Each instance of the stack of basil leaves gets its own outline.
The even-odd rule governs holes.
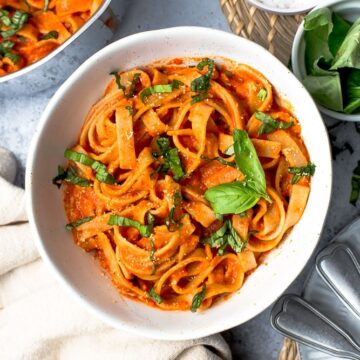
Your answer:
[[[352,24],[344,18],[327,8],[322,8],[308,14],[304,19],[305,41],[306,45],[305,56],[307,75],[303,80],[305,86],[319,104],[331,110],[351,114],[360,111],[360,18]]]
[[[240,214],[255,206],[262,196],[271,203],[271,200],[266,191],[266,183],[265,174],[254,147],[245,130],[234,129],[233,134],[234,143],[233,147],[235,155],[236,167],[243,173],[245,177],[244,181],[237,181],[229,183],[224,183],[208,189],[205,193],[205,197],[210,203],[216,214]]]

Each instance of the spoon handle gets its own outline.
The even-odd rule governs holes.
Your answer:
[[[334,356],[344,357],[350,359],[360,360],[360,348],[353,339],[346,331],[342,329],[305,300],[295,295],[290,294],[282,297],[276,302],[271,314],[271,321],[273,328],[282,334],[306,345]]]
[[[319,274],[326,283],[337,296],[356,316],[360,317],[360,266],[358,258],[352,249],[348,246],[344,244],[332,244],[323,250],[318,256],[316,260],[316,269]]]

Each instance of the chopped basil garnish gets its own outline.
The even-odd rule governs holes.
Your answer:
[[[247,240],[245,241],[241,239],[241,238],[233,227],[231,221],[227,219],[222,226],[222,227],[213,233],[208,237],[202,240],[202,244],[209,244],[213,248],[218,248],[218,255],[222,256],[226,247],[229,246],[233,249],[234,252],[239,253],[245,248],[247,244]]]
[[[121,78],[117,71],[114,71],[109,74],[112,75],[115,77],[115,81],[118,87],[118,89],[123,91],[125,95],[126,88],[121,83]]]
[[[151,248],[149,257],[151,262],[152,262],[153,266],[152,268],[152,272],[151,275],[153,275],[154,274],[156,270],[156,266],[154,258],[155,251],[155,247],[154,242],[151,238],[150,241],[150,246]]]
[[[263,88],[258,92],[257,96],[259,100],[260,99],[262,101],[264,101],[266,99],[267,95],[267,90]]]
[[[8,58],[15,64],[19,61],[20,57],[20,55],[13,53],[9,52],[7,53],[3,56]]]
[[[207,73],[195,79],[191,82],[191,91],[199,93],[193,96],[192,95],[192,99],[191,104],[194,104],[205,99],[208,95],[208,91],[210,87],[210,81],[215,67],[215,63],[213,59],[205,58],[197,65],[197,69],[202,70],[206,65],[208,68]]]
[[[20,56],[19,55],[12,52],[11,49],[14,47],[15,43],[9,40],[6,40],[1,43],[0,44],[0,56],[9,58],[13,63],[17,63],[17,62],[20,58]]]
[[[52,183],[58,187],[59,188],[60,188],[63,181],[66,181],[75,185],[81,186],[82,187],[86,187],[91,186],[91,182],[88,180],[84,178],[78,176],[75,169],[71,168],[69,168],[65,170],[62,166],[58,166],[58,174],[57,176],[53,178]]]
[[[133,227],[137,229],[143,237],[148,237],[152,234],[153,228],[153,223],[151,224],[146,225],[134,220],[124,217],[117,215],[110,215],[109,222],[108,220],[108,225],[122,226],[125,227]]]
[[[74,222],[67,224],[66,227],[67,230],[72,230],[77,227],[87,222],[91,221],[94,217],[95,216],[89,216],[80,219]]]
[[[205,58],[207,59],[203,59],[197,66],[197,69],[202,70],[206,65],[208,68],[208,70],[206,74],[199,77],[195,79],[191,82],[191,90],[195,92],[200,92],[207,91],[210,87],[210,80],[212,76],[215,65],[215,61],[208,58]]]
[[[2,30],[0,31],[0,35],[5,39],[16,34],[24,25],[27,21],[29,17],[29,14],[25,12],[20,10],[16,10],[10,19],[9,12],[5,10],[0,10],[0,20],[7,28],[7,30]]]
[[[125,94],[126,98],[130,98],[134,97],[134,93],[136,84],[140,78],[140,73],[135,73],[129,89],[129,92],[126,96]]]
[[[125,108],[127,109],[130,116],[133,116],[134,109],[132,108],[134,107],[128,106]]]
[[[309,178],[314,175],[316,165],[310,162],[305,166],[303,167],[289,167],[288,170],[289,173],[294,175],[292,179],[291,184],[295,184],[304,176]]]
[[[55,31],[51,31],[41,37],[41,40],[56,39],[58,39],[59,35],[58,31],[53,30]]]
[[[192,99],[191,103],[192,105],[198,102],[202,101],[207,98],[208,94],[207,92],[202,92],[204,93],[200,93],[196,95],[194,95],[193,94]]]
[[[68,149],[66,149],[64,154],[65,158],[66,158],[73,161],[78,162],[84,165],[89,166],[96,172],[96,177],[99,182],[101,182],[109,184],[114,184],[116,181],[114,177],[110,174],[108,173],[105,165],[100,162],[93,159],[85,154],[81,153]]]
[[[165,223],[169,231],[172,232],[177,230],[183,226],[184,225],[180,222],[182,218],[183,218],[185,214],[179,217],[175,218],[175,212],[178,206],[180,206],[182,201],[182,196],[180,191],[178,191],[174,193],[173,200],[174,206],[170,209],[169,216],[166,218]]]
[[[273,119],[271,116],[265,113],[261,112],[255,112],[255,117],[263,123],[260,127],[258,131],[259,135],[266,134],[273,132],[279,129],[287,129],[293,126],[295,122],[287,122]]]
[[[153,156],[156,158],[163,157],[164,163],[160,166],[159,171],[164,174],[170,169],[171,169],[174,175],[174,180],[178,181],[185,175],[178,152],[178,148],[170,148],[170,142],[168,138],[164,137],[161,137],[156,141],[160,151],[158,152],[153,152]]]
[[[149,293],[149,297],[154,300],[157,304],[161,304],[162,302],[162,298],[155,292],[154,288],[152,288]]]
[[[206,291],[206,284],[204,283],[200,292],[194,295],[191,306],[191,312],[196,312],[201,305],[205,297]]]
[[[350,203],[355,206],[360,196],[360,160],[358,163],[358,166],[354,169],[352,177],[351,185],[352,187],[350,199]]]
[[[183,83],[177,80],[173,80],[170,84],[161,84],[155,85],[148,87],[141,91],[140,98],[142,102],[145,102],[146,97],[147,97],[153,94],[164,93],[170,93],[175,89],[179,89],[179,87]]]

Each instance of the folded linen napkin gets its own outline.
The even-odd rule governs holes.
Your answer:
[[[108,326],[78,306],[49,274],[32,241],[24,205],[24,190],[14,186],[0,176],[0,359],[39,359],[43,360],[52,359],[116,359],[179,360],[197,359],[202,360],[231,360],[231,351],[220,334],[188,341],[158,341],[134,336]],[[9,178],[5,174],[8,168],[3,165],[5,156],[0,156],[0,175]]]

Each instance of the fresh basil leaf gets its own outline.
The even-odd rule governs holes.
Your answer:
[[[340,76],[338,72],[323,71],[322,75],[318,73],[317,75],[310,75],[306,76],[303,80],[303,84],[310,93],[317,103],[331,110],[338,111],[343,111],[343,100],[341,84]]]
[[[203,92],[192,96],[191,106],[192,105],[193,105],[198,102],[202,101],[208,97],[208,92]]]
[[[169,231],[172,232],[177,230],[181,228],[183,225],[181,222],[182,218],[186,215],[184,214],[176,218],[175,217],[175,212],[177,208],[181,205],[182,200],[182,196],[180,191],[176,191],[173,196],[173,207],[170,209],[169,216],[166,218],[165,223]]]
[[[336,55],[332,63],[331,70],[334,70],[347,67],[360,69],[360,17],[351,27],[347,34]]]
[[[266,181],[265,174],[253,144],[245,130],[234,129],[233,133],[235,158],[238,169],[245,175],[245,181],[247,186],[252,188],[259,195],[265,198],[266,200],[272,202],[266,192]],[[247,191],[250,197],[248,204],[254,203],[256,196],[252,195],[250,191]],[[249,209],[249,207],[243,210],[239,210],[235,213],[239,213]]]
[[[14,53],[8,52],[3,56],[8,58],[15,64],[19,61],[20,57],[20,55]]]
[[[41,40],[56,39],[58,39],[59,35],[58,31],[53,30],[55,31],[51,31],[41,37]]]
[[[111,74],[109,75],[113,75],[115,77],[115,81],[118,87],[118,89],[123,91],[125,95],[126,87],[121,84],[121,77],[118,72],[119,71],[113,71],[109,73]]]
[[[106,166],[100,162],[93,159],[85,154],[81,153],[68,149],[64,152],[65,159],[66,158],[69,160],[75,161],[87,166],[91,166],[94,171],[95,169],[97,180],[108,184],[112,184],[116,183],[116,179],[110,174],[106,171]]]
[[[1,43],[0,44],[0,55],[4,55],[12,49],[15,44],[15,43],[9,40],[5,40]]]
[[[231,183],[226,183],[218,185],[208,189],[204,194],[205,198],[209,201],[215,213],[222,214],[236,214],[241,213],[251,208],[256,205],[259,200],[261,195],[256,191],[243,183],[239,182],[235,182]]]
[[[318,65],[320,61],[329,65],[333,59],[333,56],[329,48],[328,42],[329,36],[333,28],[331,12],[328,8],[323,8],[310,12],[304,19],[304,36],[306,45],[305,54],[306,69],[309,74],[313,74],[314,67]]]
[[[153,154],[154,158],[159,158],[161,155],[164,159],[164,163],[159,170],[162,173],[166,173],[170,168],[172,171],[174,176],[173,177],[176,181],[180,180],[185,174],[185,173],[182,167],[181,162],[177,148],[170,148],[170,142],[168,138],[164,137],[161,137],[156,141],[160,151],[159,153],[155,152]]]
[[[255,112],[255,117],[263,123],[260,127],[258,132],[260,135],[265,134],[267,134],[275,131],[279,129],[287,129],[293,126],[295,122],[288,122],[277,120],[273,118],[269,115],[265,113],[261,112]]]
[[[351,69],[348,73],[345,80],[345,86],[344,84],[345,89],[346,99],[346,106],[344,109],[344,113],[350,114],[354,112],[360,108],[360,69]]]
[[[136,228],[143,237],[150,237],[152,233],[153,229],[153,224],[147,224],[149,225],[142,224],[138,221],[121,216],[117,215],[110,215],[108,223],[108,225],[113,225],[127,227],[132,227]]]
[[[360,196],[360,162],[359,160],[357,167],[354,169],[352,177],[351,184],[352,190],[351,188],[350,203],[355,206]]]
[[[9,25],[5,25],[9,28],[8,29],[4,31],[0,31],[0,35],[5,39],[16,34],[24,25],[28,20],[29,16],[29,14],[21,10],[16,10],[13,14],[11,18],[7,19],[5,15],[6,20],[4,21]],[[1,17],[3,23],[4,16]],[[10,25],[9,23],[8,19],[9,21],[10,19]]]
[[[126,106],[126,110],[127,109],[130,116],[133,116],[134,111],[133,107],[129,106]]]
[[[215,63],[213,59],[206,58],[201,61],[197,66],[198,69],[201,70],[206,66],[208,67],[208,70],[206,74],[199,77],[195,79],[191,82],[191,90],[195,92],[200,92],[207,91],[210,87],[210,80],[212,76],[215,67]]]
[[[201,305],[205,297],[206,293],[206,284],[204,283],[200,292],[194,295],[191,306],[191,312],[196,312]]]
[[[232,225],[231,221],[229,221],[228,230],[229,228],[229,234],[227,238],[227,240],[232,249],[237,253],[239,253],[243,251],[246,247],[247,243],[247,241],[243,241],[235,229]]]
[[[82,187],[86,187],[91,186],[91,182],[88,180],[84,178],[78,176],[75,169],[69,167],[66,171],[62,166],[58,166],[58,175],[53,178],[51,182],[59,188],[60,188],[63,181],[66,181],[75,185],[81,186]]]
[[[154,257],[155,251],[155,247],[154,242],[151,238],[150,240],[150,244],[151,250],[150,248],[150,253],[149,257],[151,262],[152,262],[152,270],[151,275],[154,275],[156,271],[156,265]]]
[[[350,101],[344,109],[344,113],[348,114],[352,114],[353,113],[360,108],[360,98],[356,98],[358,99],[351,99]]]
[[[129,91],[130,92],[126,95],[126,98],[130,98],[134,97],[135,88],[136,84],[140,78],[140,73],[135,73],[130,86]]]
[[[74,222],[67,224],[66,227],[67,230],[72,230],[81,225],[92,220],[95,216],[89,216],[80,219]]]
[[[164,84],[154,85],[144,89],[140,94],[140,98],[143,103],[145,102],[146,97],[147,97],[153,94],[164,93],[170,93],[175,89],[179,89],[180,85],[184,83],[177,80],[173,80],[170,84]]]
[[[209,244],[211,248],[218,248],[218,255],[222,256],[227,246],[230,246],[234,252],[239,253],[246,247],[247,241],[243,241],[236,231],[233,227],[230,220],[226,220],[220,229],[219,229],[213,233],[208,237],[202,240],[202,244]]]
[[[259,100],[260,99],[262,101],[264,101],[266,99],[267,95],[267,90],[263,88],[258,92],[257,96]]]
[[[344,40],[346,36],[346,35],[351,27],[351,23],[350,23],[344,19],[339,15],[337,13],[333,13],[332,16],[333,28],[330,34],[329,35],[329,48],[334,57],[335,56]]]
[[[149,293],[149,297],[154,300],[157,304],[161,304],[162,302],[162,298],[155,292],[154,288],[152,288]]]
[[[301,178],[302,177],[309,177],[309,178],[314,175],[316,166],[313,163],[309,162],[306,166],[302,167],[289,167],[288,170],[289,173],[294,175],[291,182],[292,184],[296,184]]]

